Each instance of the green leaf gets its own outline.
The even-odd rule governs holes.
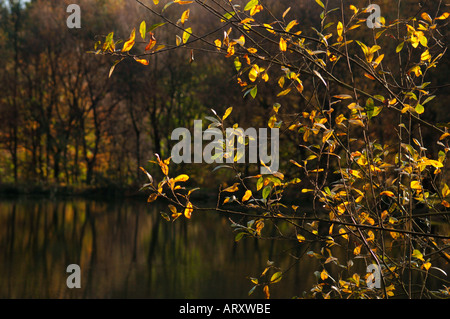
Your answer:
[[[262,188],[264,179],[263,177],[259,177],[258,181],[257,179],[256,188],[258,192],[261,188]]]
[[[234,65],[237,71],[239,72],[241,68],[242,64],[237,56],[234,60]]]
[[[423,105],[429,102],[435,98],[437,96],[434,95],[429,97],[421,104]]]
[[[272,283],[276,283],[279,282],[282,278],[282,272],[277,272],[275,273],[271,276],[270,282]]]
[[[229,12],[223,15],[223,17],[225,19],[221,19],[221,22],[225,22],[227,20],[231,19],[235,14],[235,12]]]
[[[167,23],[164,22],[162,23],[160,23],[154,24],[147,29],[147,32],[150,32],[159,27]]]
[[[424,108],[422,104],[417,104],[415,108],[415,111],[419,114],[425,113],[424,112]]]
[[[262,193],[263,199],[267,199],[267,198],[269,195],[272,189],[272,186],[268,185],[269,186],[264,187]]]
[[[424,261],[423,255],[419,250],[415,249],[414,251],[413,249],[412,257],[419,259],[423,261]]]
[[[146,30],[146,24],[145,20],[143,20],[140,25],[140,34],[143,40],[145,40]]]
[[[161,215],[165,220],[170,221],[170,218],[167,213],[163,212],[160,212]]]
[[[259,1],[260,0],[252,0],[248,2],[244,8],[244,11],[248,11],[252,9],[257,5],[258,5]]]
[[[396,53],[398,53],[403,49],[404,45],[405,42],[403,42],[399,44],[396,48]]]
[[[250,94],[252,97],[253,98],[255,98],[257,94],[257,86],[255,86],[251,89]]]
[[[244,236],[245,234],[245,232],[242,232],[238,233],[235,237],[235,242],[237,242],[241,240]]]

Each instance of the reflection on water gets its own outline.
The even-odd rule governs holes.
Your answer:
[[[0,298],[249,298],[247,292],[252,286],[246,276],[257,276],[264,268],[267,260],[275,260],[279,266],[286,269],[293,261],[288,255],[291,244],[283,241],[256,241],[252,239],[245,239],[236,244],[228,219],[215,213],[198,213],[188,222],[181,218],[174,223],[167,222],[160,216],[160,208],[139,200],[103,201],[78,199],[57,200],[29,199],[0,200]],[[271,298],[289,298],[300,294],[313,285],[314,260],[309,260],[306,264],[297,264],[291,269],[289,278],[271,290]],[[81,289],[69,289],[66,285],[66,267],[70,264],[79,264],[81,268]],[[262,294],[256,290],[251,298],[261,298]]]

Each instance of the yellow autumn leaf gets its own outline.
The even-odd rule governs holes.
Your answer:
[[[320,276],[322,280],[326,280],[328,277],[329,276],[327,271],[324,269],[323,270],[320,274]]]
[[[263,289],[264,294],[266,299],[270,299],[270,297],[269,286],[267,285],[265,285]]]
[[[419,251],[420,250],[414,249],[412,254],[411,256],[420,260],[424,261],[423,254]]]
[[[261,5],[257,5],[253,7],[250,11],[250,15],[252,16],[259,12],[263,10],[263,6]]]
[[[187,10],[183,12],[181,17],[180,20],[183,25],[187,19],[188,21],[190,13],[190,9],[187,9]]]
[[[337,28],[338,40],[336,41],[341,42],[343,39],[342,35],[343,31],[343,25],[341,21],[339,21],[337,25]]]
[[[300,241],[300,243],[306,240],[306,238],[300,234],[296,234],[298,235],[296,236],[299,243]]]
[[[233,41],[242,46],[246,45],[245,44],[245,38],[242,34],[239,39],[234,39]]]
[[[135,43],[135,37],[136,29],[134,28],[131,33],[130,36],[130,37],[125,43],[122,49],[122,52],[127,52],[131,50]]]
[[[442,196],[445,197],[449,196],[450,194],[450,189],[447,184],[444,184],[444,186],[442,190]]]
[[[152,193],[149,197],[147,201],[149,203],[150,203],[156,200],[158,196],[158,194],[156,193]]]
[[[286,27],[286,30],[284,31],[288,32],[296,25],[298,24],[297,20],[295,20],[291,21]]]
[[[252,191],[251,190],[247,190],[244,195],[242,199],[242,202],[244,202],[248,200],[249,200],[252,195]]]
[[[182,174],[178,176],[174,179],[174,182],[184,182],[188,180],[189,178],[189,176],[185,174]]]
[[[182,40],[183,44],[185,44],[188,40],[192,32],[192,30],[190,26],[189,28],[185,29],[184,33],[183,31]]]
[[[381,195],[385,195],[391,197],[395,197],[394,193],[390,191],[384,191],[379,194]]]
[[[430,61],[431,59],[431,55],[429,51],[430,50],[428,50],[424,51],[421,55],[421,61]]]
[[[427,262],[423,264],[423,267],[428,271],[430,268],[432,264],[429,262]]]
[[[277,119],[275,115],[274,115],[269,119],[268,123],[268,127],[270,128],[273,128],[275,124]]]
[[[354,255],[359,255],[361,251],[361,246],[363,245],[359,245],[355,247],[353,251]]]
[[[281,37],[280,39],[279,46],[280,50],[284,52],[285,51],[287,50],[287,43],[284,39],[284,38]]]
[[[239,183],[236,183],[231,186],[223,190],[223,192],[234,192],[238,191],[239,188],[238,187]]]
[[[217,39],[213,42],[215,43],[217,49],[220,50],[222,45],[222,44],[221,40]]]
[[[256,21],[252,18],[246,18],[244,19],[240,22],[240,24],[244,24]]]
[[[430,165],[436,168],[440,168],[444,166],[443,165],[441,162],[434,160],[433,160],[426,158],[422,158],[422,163],[425,165]]]
[[[225,112],[225,113],[222,118],[222,120],[225,120],[231,113],[233,109],[233,107],[229,107]]]
[[[190,219],[193,211],[193,206],[191,202],[188,202],[185,209],[184,214],[186,218]]]
[[[148,64],[149,66],[149,61],[145,59],[140,59],[135,57],[134,59],[139,63],[140,63],[147,66]]]
[[[345,239],[348,239],[348,235],[345,233],[347,233],[345,229],[344,228],[340,228],[339,230],[339,234]]]
[[[396,232],[390,232],[391,237],[395,240],[396,239],[400,237],[400,233]]]
[[[159,0],[153,0],[153,2],[156,6],[157,5],[159,4]]]
[[[322,142],[324,143],[329,140],[329,139],[333,134],[334,130],[330,129],[330,130],[325,131],[323,135]]]
[[[257,79],[259,72],[259,67],[257,65],[253,65],[253,66],[249,72],[249,75],[248,75],[251,82],[253,82]]]
[[[450,13],[446,12],[440,16],[435,19],[438,20],[443,20],[447,19],[450,15]]]
[[[284,90],[281,92],[277,94],[277,97],[283,96],[288,94],[291,90],[291,88],[287,88],[289,89]]]
[[[410,185],[411,189],[421,189],[421,185],[419,181],[412,181]]]

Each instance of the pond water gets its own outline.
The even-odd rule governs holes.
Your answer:
[[[97,200],[73,198],[67,199],[18,198],[0,200],[0,298],[227,298],[263,298],[263,293],[258,289],[249,297],[248,292],[253,286],[247,276],[257,277],[264,269],[268,260],[272,260],[283,269],[291,267],[288,278],[282,280],[283,285],[272,285],[271,298],[289,298],[300,295],[314,284],[314,259],[307,258],[306,262],[293,264],[294,260],[288,255],[293,252],[295,243],[283,241],[265,241],[246,238],[235,244],[233,230],[227,217],[213,212],[194,212],[191,221],[186,221],[182,216],[174,223],[165,221],[160,214],[164,207],[146,203],[145,199]],[[67,276],[66,269],[69,264],[79,264],[81,271],[81,289],[69,289],[66,285]]]

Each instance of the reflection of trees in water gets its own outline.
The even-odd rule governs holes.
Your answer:
[[[281,261],[283,267],[288,267],[293,260],[286,258],[289,253],[296,254],[286,242],[274,241],[262,242],[251,239],[242,240],[236,244],[227,219],[216,214],[200,213],[193,218],[189,225],[182,220],[176,223],[166,222],[160,215],[159,207],[136,201],[119,201],[62,200],[23,199],[14,201],[0,201],[0,247],[3,251],[0,266],[0,297],[5,298],[17,297],[22,298],[122,298],[144,297],[153,298],[197,298],[246,297],[250,285],[245,277],[257,274],[268,260]],[[80,264],[82,289],[67,289],[66,284],[68,264]],[[311,273],[304,266],[294,265],[292,269],[293,278],[291,295],[300,294],[298,283],[304,281],[304,277],[311,277]],[[286,298],[290,296],[288,291],[280,291]]]

